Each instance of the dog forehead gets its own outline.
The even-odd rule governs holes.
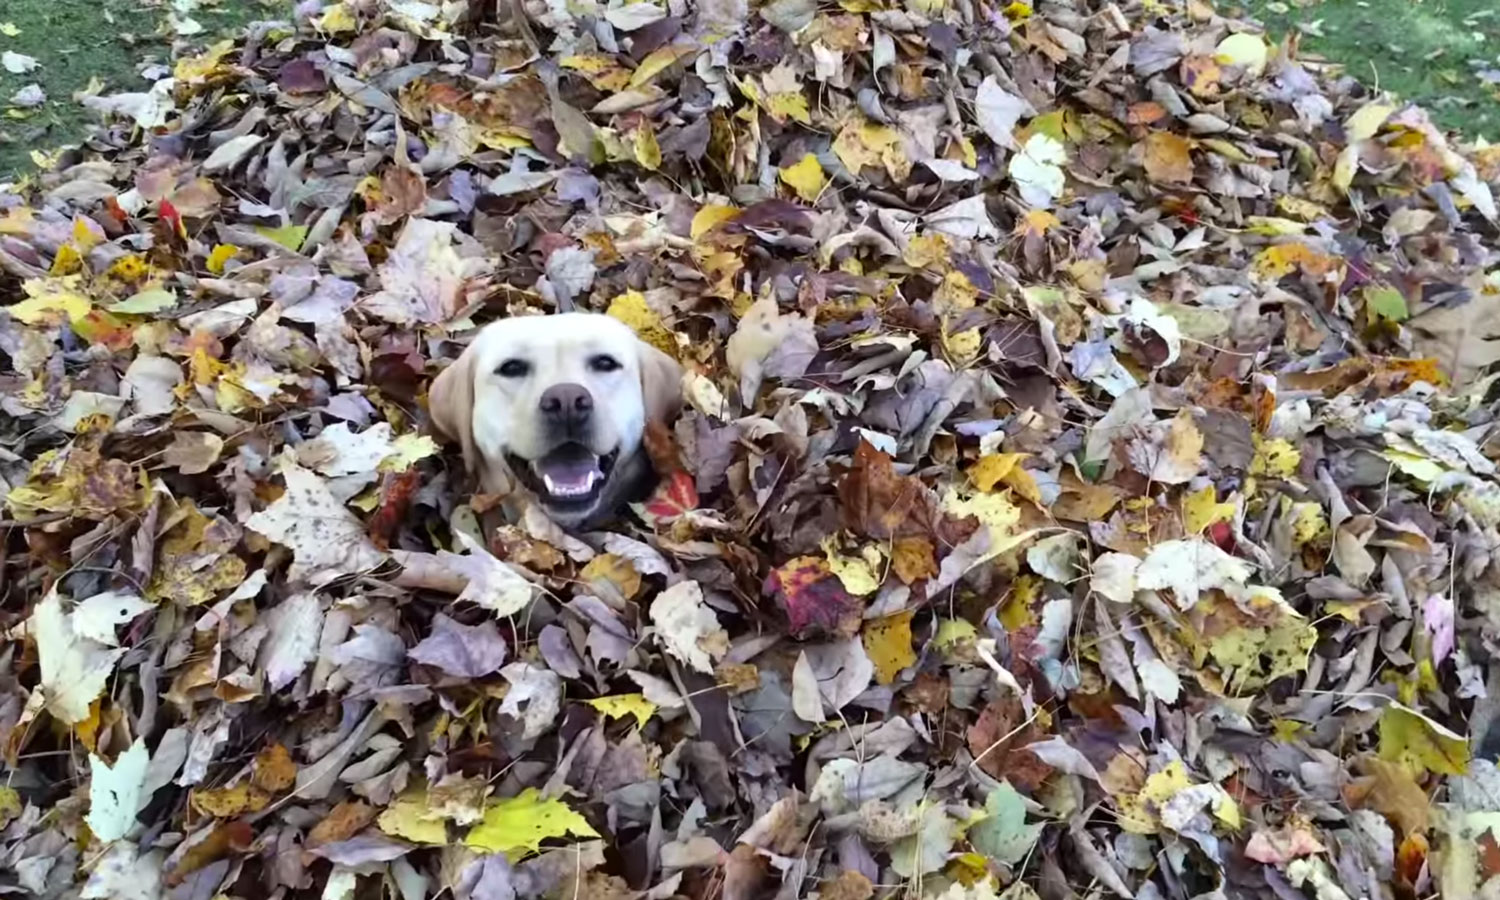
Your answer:
[[[519,317],[501,320],[487,325],[477,340],[480,352],[489,359],[515,355],[532,356],[551,353],[566,352],[592,353],[603,352],[625,354],[633,348],[634,332],[624,323],[612,317],[593,313],[564,313],[552,315]]]

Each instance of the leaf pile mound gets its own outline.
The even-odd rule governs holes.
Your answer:
[[[286,21],[150,70],[144,91],[82,97],[107,127],[0,197],[0,599],[7,642],[0,654],[0,890],[41,898],[371,897],[821,900],[1492,896],[1500,868],[1500,782],[1492,652],[1500,622],[1500,495],[1493,438],[1500,273],[1495,246],[1500,149],[1451,141],[1423,113],[1333,76],[1206,4],[937,0],[308,2]],[[534,511],[506,523],[427,428],[426,386],[488,320],[568,309],[608,312],[683,363],[686,410],[648,439],[660,486],[605,532],[568,535]]]

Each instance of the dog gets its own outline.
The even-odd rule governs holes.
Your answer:
[[[439,374],[429,390],[429,412],[436,431],[461,445],[466,467],[486,492],[513,497],[519,488],[566,530],[587,527],[609,517],[639,492],[652,475],[642,443],[647,421],[671,422],[682,406],[681,367],[671,356],[641,340],[627,324],[603,314],[572,312],[499,320],[484,327],[456,361]]]

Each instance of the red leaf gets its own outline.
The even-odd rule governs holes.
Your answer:
[[[644,503],[636,507],[647,523],[654,526],[667,523],[698,507],[699,497],[692,476],[684,470],[678,469],[662,479],[652,496]]]
[[[376,546],[383,550],[389,548],[391,538],[407,514],[413,497],[420,484],[420,477],[417,469],[413,468],[399,473],[386,473],[381,484],[379,505],[369,522],[369,534]]]
[[[793,559],[770,573],[765,584],[765,591],[773,595],[786,612],[791,633],[799,637],[812,632],[825,632],[850,637],[859,630],[865,602],[846,591],[841,582],[822,557],[805,556]]]
[[[187,232],[181,216],[175,206],[168,199],[161,199],[159,206],[159,213],[162,219],[167,222],[173,232],[186,239]]]

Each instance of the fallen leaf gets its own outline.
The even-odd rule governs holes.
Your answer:
[[[798,197],[809,203],[815,202],[822,192],[827,183],[827,178],[815,155],[810,153],[804,155],[798,162],[778,169],[780,180],[791,187]]]
[[[862,635],[866,652],[875,667],[875,676],[877,684],[891,684],[901,670],[916,663],[917,657],[912,647],[911,622],[914,614],[909,610],[871,621],[864,627]]]
[[[1148,176],[1153,181],[1170,184],[1185,184],[1192,182],[1194,170],[1190,152],[1192,145],[1188,139],[1170,132],[1153,131],[1142,142],[1144,167]]]
[[[248,519],[246,527],[290,548],[294,556],[290,576],[317,585],[339,577],[373,569],[383,561],[384,555],[373,546],[360,522],[337,500],[318,476],[296,464],[287,464],[282,470],[287,489],[280,499]]]
[[[649,700],[641,693],[607,696],[585,701],[604,715],[612,719],[634,716],[637,724],[644,725],[656,712],[658,705]]]
[[[136,826],[138,814],[151,798],[142,791],[150,758],[143,740],[138,738],[130,747],[119,755],[111,767],[96,755],[90,754],[89,810],[86,821],[94,838],[107,843],[125,838]]]
[[[651,620],[665,649],[680,661],[699,672],[712,673],[714,661],[728,651],[728,636],[720,626],[716,615],[704,602],[701,587],[694,581],[681,581],[663,591],[652,603],[650,609]]]
[[[567,836],[580,837],[598,837],[597,833],[582,816],[557,799],[543,799],[535,788],[527,788],[514,797],[492,803],[486,810],[483,820],[468,832],[463,841],[468,847],[485,852],[502,853],[517,858],[539,851],[543,841]]]
[[[479,678],[499,671],[507,655],[507,647],[493,621],[483,621],[473,626],[464,625],[440,613],[433,620],[431,634],[409,650],[408,655],[419,663],[434,666],[449,675],[462,678]]]

